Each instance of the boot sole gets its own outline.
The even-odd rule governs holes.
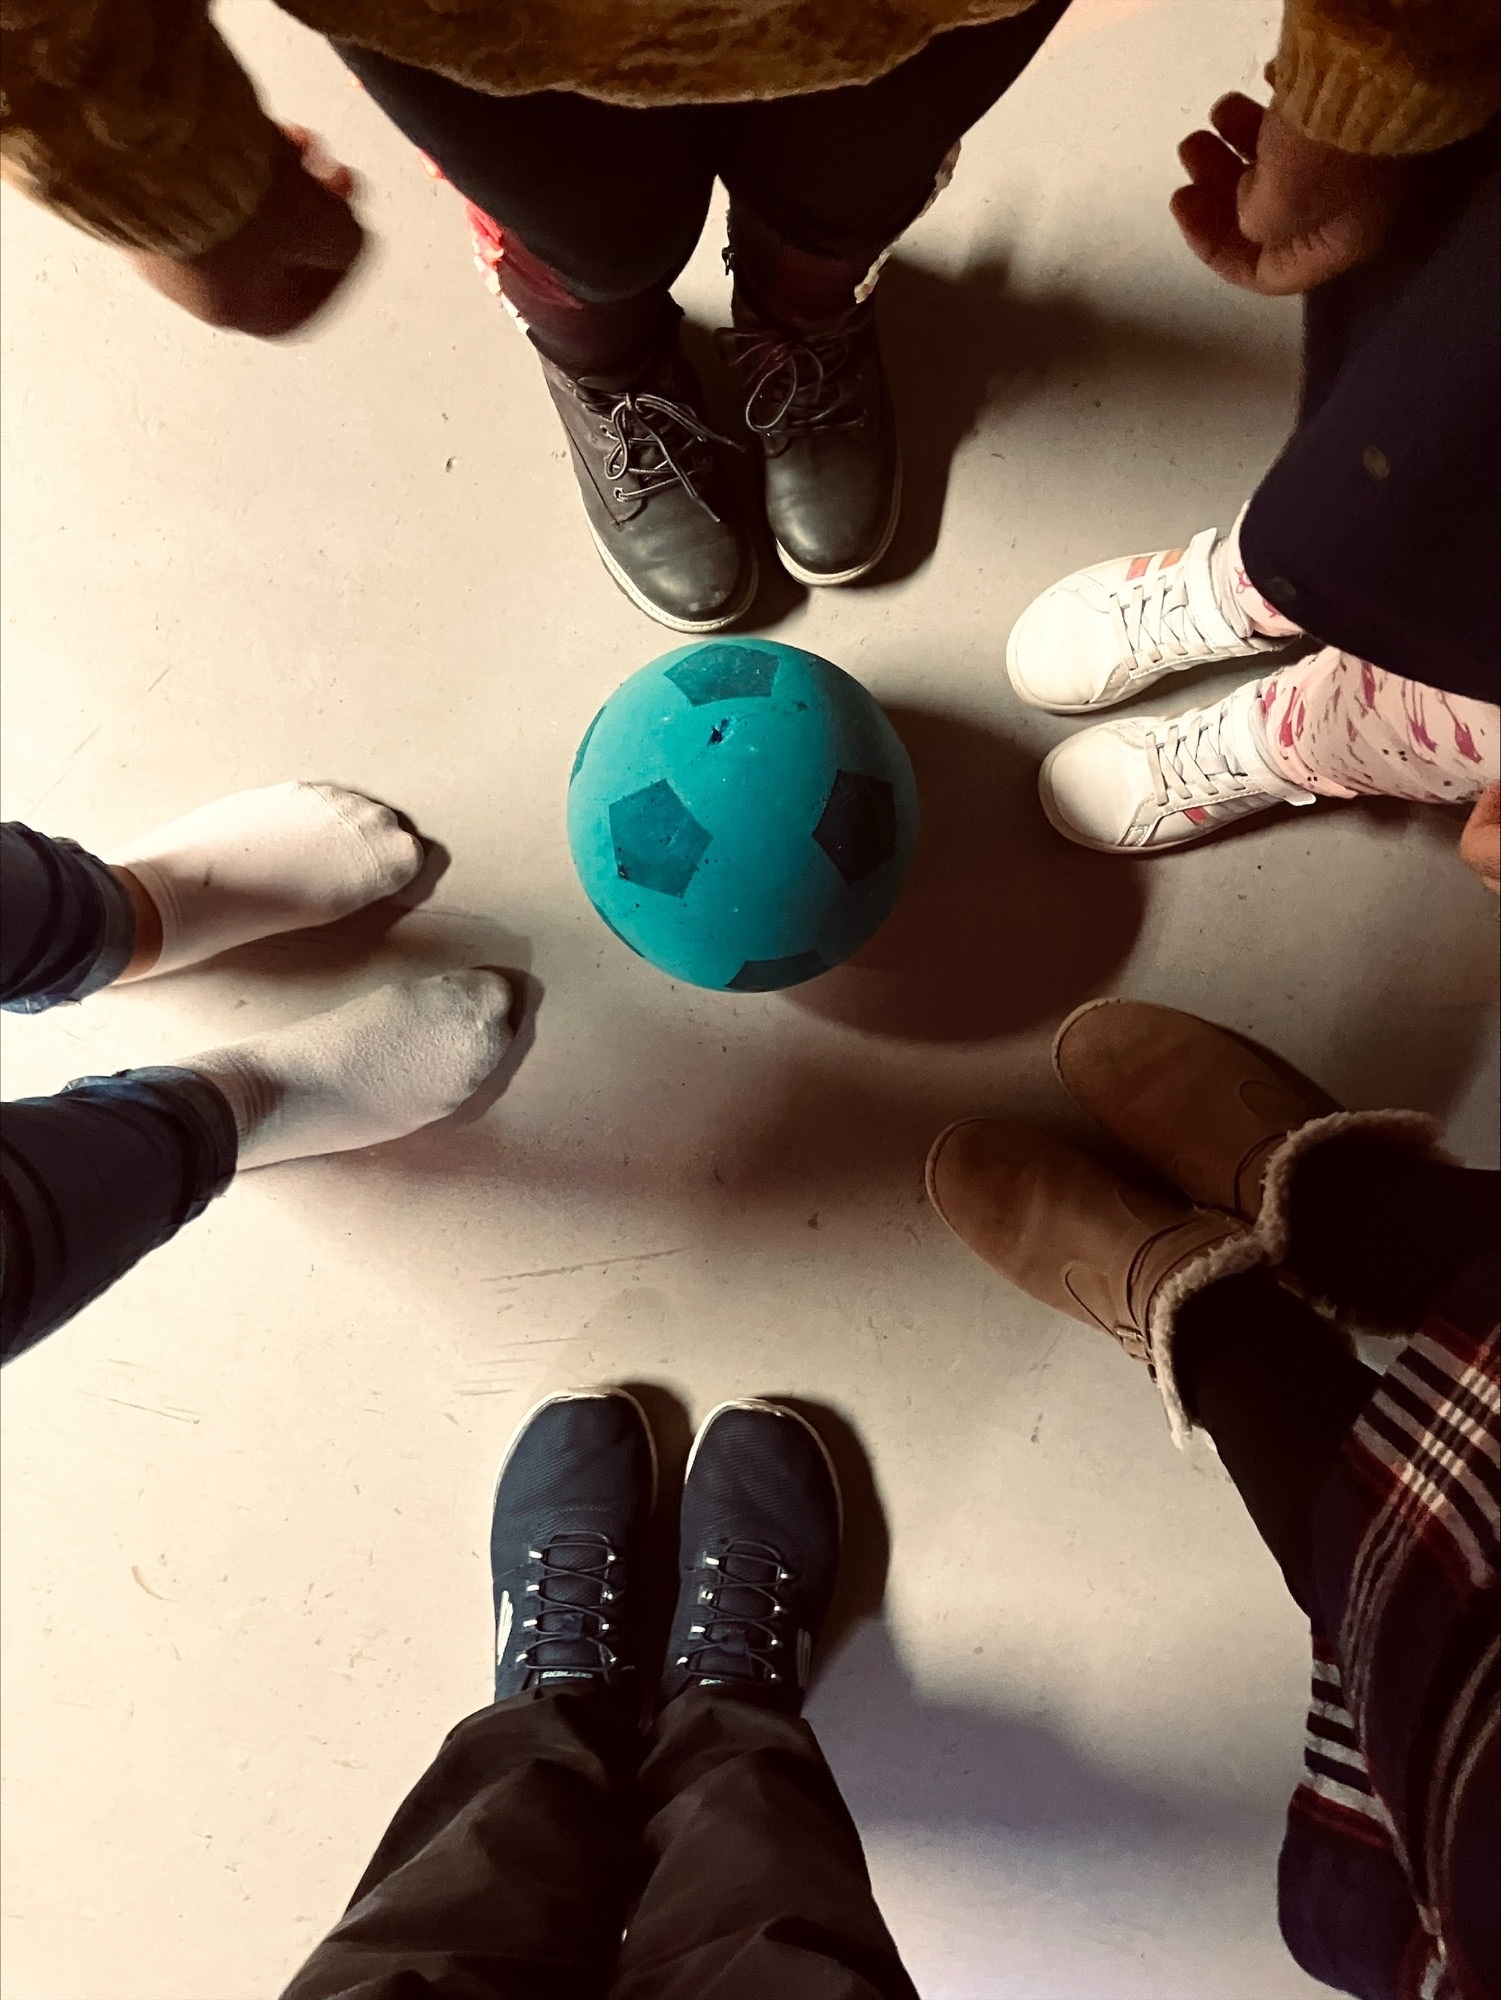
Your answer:
[[[825,1443],[815,1426],[798,1412],[782,1404],[759,1398],[737,1398],[724,1401],[713,1407],[698,1428],[684,1471],[684,1481],[686,1485],[700,1446],[714,1420],[724,1412],[734,1409],[748,1409],[768,1412],[782,1419],[793,1421],[811,1436],[818,1447],[829,1474],[836,1503],[839,1537],[842,1545],[844,1530],[844,1502],[842,1488],[833,1460]]]
[[[890,512],[878,545],[874,552],[858,564],[837,573],[814,572],[800,565],[779,542],[775,543],[781,564],[795,580],[809,587],[836,587],[860,580],[872,571],[886,555],[896,534],[901,510],[903,480],[901,459],[897,459]]]
[[[924,1165],[924,1186],[931,1208],[957,1241],[964,1240],[953,1227],[940,1202],[935,1185],[935,1172],[940,1156],[953,1134],[963,1127],[980,1121],[976,1118],[970,1117],[952,1121],[941,1130],[929,1146]]]
[[[647,597],[612,556],[594,525],[586,516],[586,524],[601,560],[611,578],[636,607],[655,622],[669,629],[686,634],[707,634],[722,630],[735,623],[750,609],[759,588],[759,565],[753,548],[749,548],[749,571],[746,586],[741,596],[730,608],[704,620],[691,620],[669,613]]]

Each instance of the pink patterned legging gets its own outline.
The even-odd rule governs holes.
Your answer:
[[[1384,796],[1429,803],[1471,803],[1501,778],[1501,712],[1495,704],[1443,692],[1390,673],[1358,657],[1327,647],[1267,676],[1259,685],[1270,755],[1289,780],[1312,793],[1333,797]],[[1266,636],[1293,637],[1301,630],[1257,593],[1237,560],[1229,569],[1234,594],[1255,629]]]
[[[1329,647],[1267,677],[1260,686],[1270,755],[1288,778],[1310,792],[1335,797],[1379,795],[1419,802],[1470,803],[1501,777],[1501,712],[1496,705],[1447,693],[1392,675],[1364,660]]]

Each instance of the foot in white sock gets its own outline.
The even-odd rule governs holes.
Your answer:
[[[128,974],[132,978],[173,971],[253,940],[332,922],[407,885],[422,869],[423,844],[401,827],[392,809],[337,785],[288,782],[225,796],[141,837],[105,859],[133,876],[159,914],[163,941],[156,961]]]
[[[1099,723],[1068,738],[1046,757],[1037,778],[1042,807],[1054,829],[1079,845],[1107,852],[1155,852],[1201,840],[1230,822],[1284,804],[1299,806],[1316,803],[1314,795],[1290,781],[1272,762],[1266,748],[1261,681],[1251,681],[1217,703],[1174,715],[1146,715]]]
[[[1072,573],[1039,595],[1023,612],[1008,637],[1006,667],[1015,693],[1029,705],[1067,714],[1088,713],[1133,698],[1167,675],[1252,654],[1285,643],[1285,639],[1260,636],[1225,571],[1226,551],[1238,557],[1237,533],[1222,539],[1208,528],[1178,548],[1104,562]]]
[[[510,985],[499,972],[477,969],[444,973],[404,985],[387,985],[331,1011],[264,1035],[184,1059],[177,1066],[210,1078],[232,1106],[239,1135],[238,1171],[288,1160],[369,1146],[408,1134],[458,1109],[492,1074],[510,1044]]]

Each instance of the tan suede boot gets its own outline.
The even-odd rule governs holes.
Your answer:
[[[980,1119],[959,1122],[941,1133],[927,1156],[928,1195],[943,1221],[986,1263],[1037,1299],[1111,1335],[1133,1356],[1145,1361],[1161,1393],[1175,1442],[1181,1444],[1191,1427],[1172,1369],[1172,1342],[1177,1315],[1185,1301],[1212,1282],[1266,1261],[1260,1244],[1238,1219],[1164,1196],[1119,1175],[1049,1134],[1005,1121]]]
[[[1177,1186],[1195,1203],[1228,1211],[1255,1225],[1274,1262],[1286,1253],[1283,1189],[1298,1157],[1341,1133],[1362,1132],[1389,1142],[1430,1149],[1437,1129],[1426,1115],[1404,1111],[1348,1112],[1316,1084],[1232,1032],[1176,1009],[1128,999],[1103,999],[1084,1003],[1061,1024],[1053,1043],[1054,1068],[1070,1096],[1131,1152]]]

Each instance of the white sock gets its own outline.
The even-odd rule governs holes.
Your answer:
[[[148,973],[166,973],[262,937],[329,923],[401,888],[419,872],[424,857],[421,842],[402,829],[393,810],[357,793],[329,784],[287,782],[224,796],[140,838],[105,859],[134,875],[161,915],[162,952]]]
[[[175,1065],[210,1078],[230,1103],[239,1133],[238,1170],[367,1146],[406,1135],[456,1110],[490,1077],[510,1043],[511,988],[499,972],[477,969],[443,973],[411,983],[386,985],[340,1007],[285,1028],[182,1060]]]

